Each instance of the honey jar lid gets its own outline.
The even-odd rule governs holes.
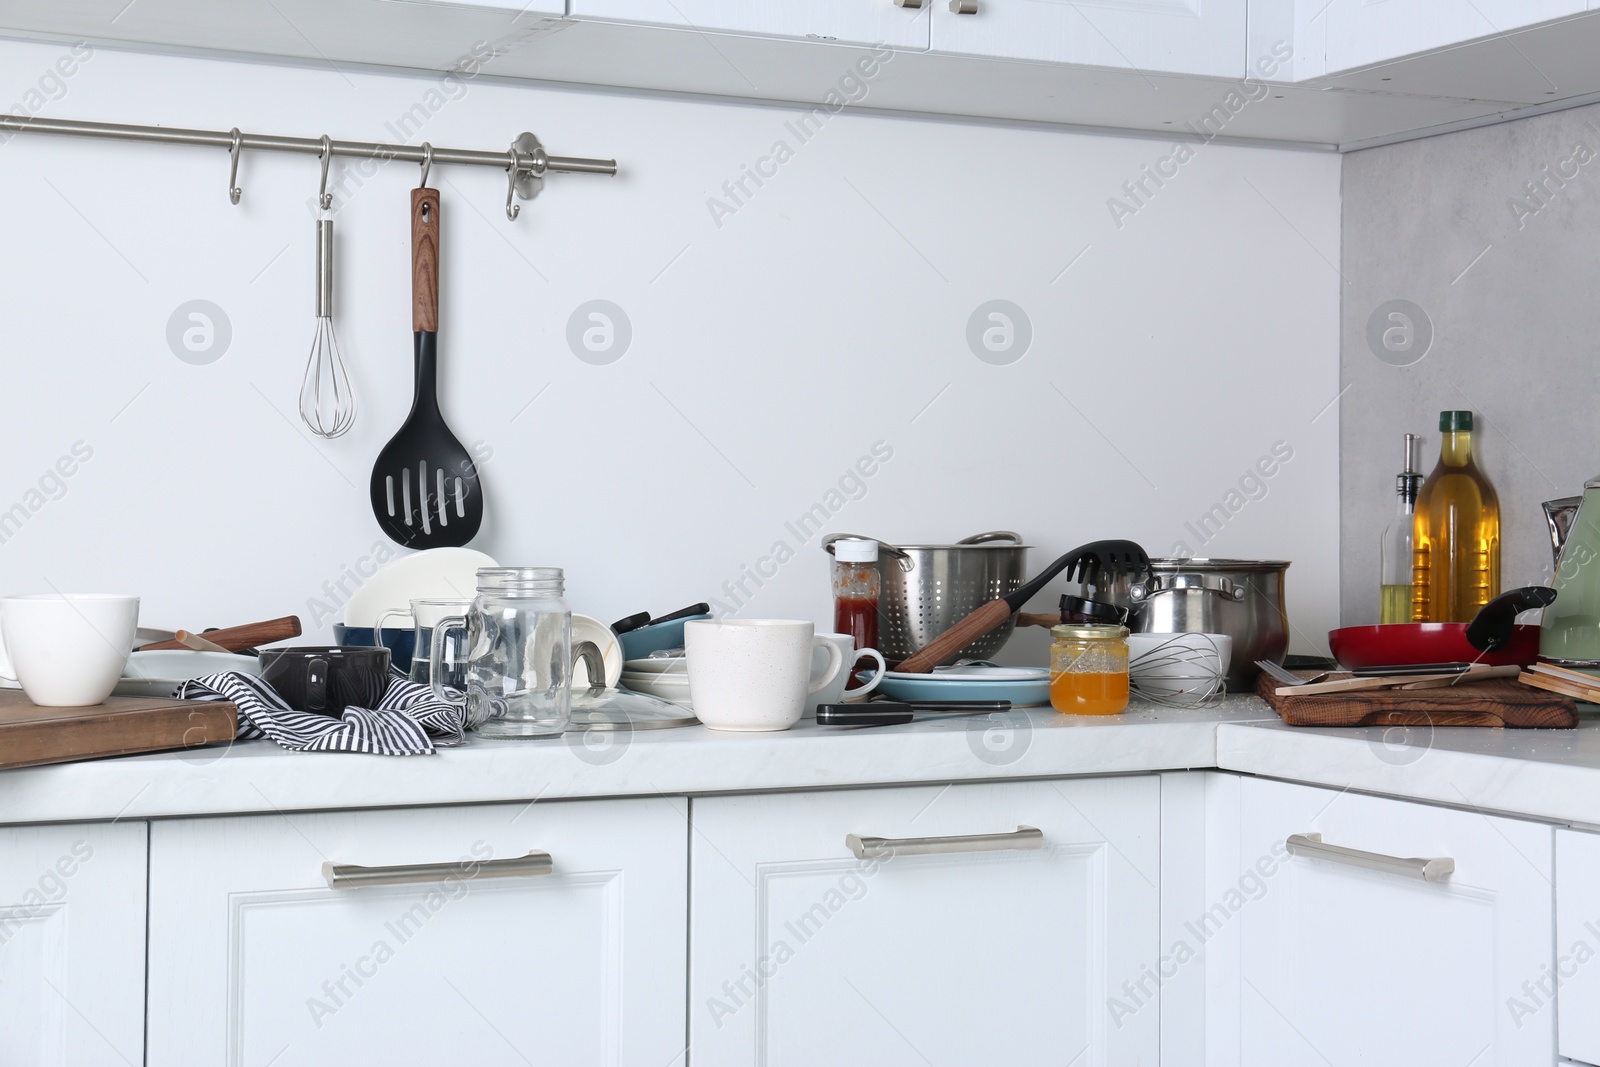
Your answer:
[[[1057,640],[1065,639],[1080,640],[1110,640],[1125,639],[1129,634],[1129,629],[1124,626],[1113,624],[1079,623],[1057,624],[1051,628],[1052,637]]]

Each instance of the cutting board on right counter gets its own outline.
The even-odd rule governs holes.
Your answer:
[[[0,769],[32,766],[93,758],[196,747],[232,740],[237,734],[237,707],[231,702],[112,696],[98,706],[65,708],[35,706],[20,690],[0,690]]]
[[[1256,684],[1258,693],[1286,724],[1300,726],[1422,726],[1448,727],[1573,728],[1579,723],[1574,700],[1568,697],[1526,686],[1512,679],[1500,678],[1430,689],[1404,690],[1364,690],[1316,695],[1277,694],[1280,683],[1263,673]],[[1299,676],[1311,677],[1314,672],[1300,671]]]

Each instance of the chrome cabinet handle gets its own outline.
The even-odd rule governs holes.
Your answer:
[[[949,7],[952,12],[963,15],[970,15],[977,14],[979,10],[978,0],[950,0]]]
[[[1291,834],[1286,841],[1287,850],[1293,855],[1322,859],[1351,866],[1435,882],[1442,881],[1455,871],[1455,861],[1449,857],[1434,858],[1398,857],[1323,843],[1321,833]]]
[[[1015,831],[961,836],[935,836],[898,839],[850,834],[846,835],[846,844],[857,859],[883,858],[900,855],[926,855],[1015,850],[1037,850],[1043,848],[1044,834],[1037,828],[1019,825]]]
[[[903,8],[914,9],[921,9],[923,6],[923,0],[892,0],[895,6]]]
[[[323,862],[322,873],[329,887],[335,889],[351,889],[367,887],[438,882],[452,876],[463,878],[524,877],[548,875],[552,873],[553,861],[549,852],[531,851],[525,856],[478,862],[476,872],[469,871],[471,864],[463,862],[428,863],[371,867]]]

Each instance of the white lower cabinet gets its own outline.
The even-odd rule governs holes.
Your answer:
[[[144,953],[146,913],[146,825],[138,822],[125,824],[62,825],[0,828],[0,1064],[33,1067],[93,1067],[142,1063],[144,1039]]]
[[[668,1066],[682,1060],[687,902],[687,803],[655,798],[177,820],[151,826],[148,1067],[462,1063]],[[329,888],[323,863],[366,868],[441,864],[429,870],[379,872],[414,883]],[[498,876],[533,851],[550,855],[550,873]]]
[[[691,1062],[697,1067],[845,1064],[921,1067],[931,1064],[1004,1064],[1008,1067],[1156,1064],[1159,1057],[1159,1007],[1154,970],[1159,956],[1160,784],[1155,776],[731,797],[696,800],[693,805],[690,979]],[[869,858],[856,858],[849,836],[855,835]]]
[[[1248,1067],[1325,1067],[1329,1064],[1500,1065],[1548,1064],[1554,1062],[1556,1015],[1553,1002],[1531,998],[1526,986],[1548,973],[1553,935],[1553,832],[1550,826],[1313,787],[1246,778],[1240,797],[1241,875],[1239,899],[1219,911],[1215,922],[1240,924],[1240,1063]],[[1318,834],[1332,851],[1319,857],[1290,853],[1290,836]],[[1415,876],[1422,860],[1453,859],[1455,870],[1436,882]]]
[[[1548,972],[1535,977],[1525,999],[1547,1002],[1556,994],[1559,1001],[1559,1050],[1562,1055],[1589,1064],[1600,1064],[1600,834],[1558,829],[1556,833],[1556,921],[1555,958]]]

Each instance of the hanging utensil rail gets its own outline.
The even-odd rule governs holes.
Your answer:
[[[229,150],[232,168],[229,183],[230,199],[237,204],[241,196],[237,181],[238,156],[244,151],[273,151],[397,160],[412,162],[496,167],[509,173],[508,202],[512,191],[523,200],[536,196],[546,171],[615,175],[617,168],[616,160],[548,155],[532,133],[521,133],[505,151],[484,151],[382,143],[241,133],[237,128],[221,131],[84,121],[0,114],[0,130],[94,137],[154,143],[217,147]],[[508,218],[517,217],[508,205]]]

